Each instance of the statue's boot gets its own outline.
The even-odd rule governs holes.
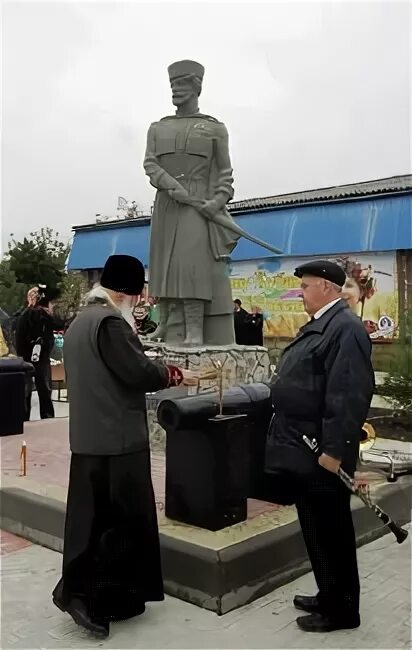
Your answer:
[[[166,337],[167,329],[167,325],[169,312],[169,308],[168,301],[164,299],[160,299],[158,304],[159,306],[159,322],[158,326],[154,332],[147,336],[147,340],[154,341],[159,340],[164,341]]]
[[[184,345],[191,346],[191,347],[203,345],[204,312],[204,301],[198,300],[185,300],[184,303],[185,331],[185,336]]]

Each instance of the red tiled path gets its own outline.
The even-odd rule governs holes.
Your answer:
[[[70,454],[68,440],[68,421],[65,417],[52,420],[35,421],[26,424],[24,434],[5,437],[0,438],[1,462],[1,475],[18,476],[20,469],[20,455],[22,442],[26,440],[27,450],[27,478],[42,484],[67,487],[68,483]],[[154,488],[159,509],[163,510],[164,506],[165,484],[165,456],[161,453],[153,453],[152,458],[152,475]],[[248,517],[252,518],[264,513],[271,512],[279,507],[275,505],[249,499],[248,506]]]
[[[3,530],[0,530],[0,555],[4,555],[16,552],[31,545],[32,543],[22,538]]]

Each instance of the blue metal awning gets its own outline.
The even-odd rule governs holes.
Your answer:
[[[137,257],[147,266],[148,265],[150,230],[149,225],[133,226],[122,226],[110,227],[98,226],[92,229],[83,229],[76,231],[68,261],[68,270],[99,269],[103,267],[108,257],[114,254],[125,254]]]
[[[355,200],[262,211],[236,216],[236,221],[244,230],[282,250],[282,256],[297,257],[314,255],[387,251],[412,248],[412,195],[397,196]],[[107,258],[112,254],[127,254],[136,256],[148,267],[150,225],[120,225],[107,227],[101,225],[88,229],[78,229],[75,233],[73,244],[68,263],[69,270],[102,268]],[[232,256],[233,261],[257,259],[272,257],[266,250],[241,238]]]

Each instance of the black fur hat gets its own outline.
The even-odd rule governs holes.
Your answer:
[[[141,295],[145,281],[145,270],[141,261],[134,257],[126,255],[112,255],[107,260],[103,272],[100,283],[102,287],[117,292],[132,296]]]

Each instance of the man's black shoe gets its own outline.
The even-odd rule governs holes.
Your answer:
[[[305,611],[309,613],[320,613],[320,609],[318,600],[317,596],[305,596],[297,595],[294,599],[293,603],[296,609]]]
[[[110,627],[109,621],[97,621],[92,619],[87,612],[85,604],[79,598],[73,598],[67,606],[65,606],[55,598],[53,598],[53,602],[61,611],[66,612],[70,615],[76,624],[83,627],[98,637],[106,637],[109,635]]]
[[[346,618],[333,619],[314,612],[313,614],[297,618],[296,622],[298,626],[302,631],[323,633],[346,629],[354,629],[360,626],[360,619],[359,615]]]

